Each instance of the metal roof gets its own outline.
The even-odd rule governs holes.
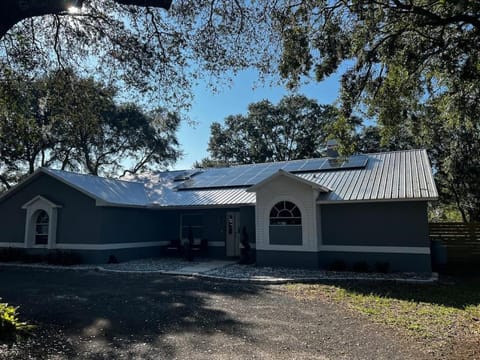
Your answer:
[[[324,203],[344,201],[377,201],[400,200],[434,200],[438,198],[438,193],[434,181],[426,150],[409,150],[372,154],[368,154],[369,159],[365,168],[342,171],[307,173],[297,175],[310,181],[315,182],[332,189],[332,193],[320,193],[318,201]]]
[[[435,200],[439,197],[434,183],[431,167],[425,150],[409,150],[372,154],[366,154],[368,160],[364,168],[342,168],[326,171],[313,171],[289,174],[319,185],[330,191],[320,193],[318,203],[335,203],[353,201]],[[225,206],[254,205],[256,201],[255,193],[247,192],[251,183],[242,186],[200,189],[177,189],[181,182],[178,178],[191,171],[171,171],[134,175],[122,180],[118,180],[49,169],[40,169],[45,172],[84,193],[100,201],[101,205],[126,206],[136,206],[157,208],[168,207]],[[236,167],[252,172],[265,168],[266,164],[255,164]],[[202,174],[216,174],[219,169],[203,169]],[[288,167],[288,161],[280,167]]]

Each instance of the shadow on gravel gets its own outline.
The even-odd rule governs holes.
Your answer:
[[[92,272],[54,271],[31,270],[0,270],[0,296],[4,301],[20,306],[21,318],[38,325],[37,336],[22,346],[30,347],[29,353],[37,351],[65,354],[65,358],[77,357],[97,359],[118,358],[120,354],[128,358],[172,358],[181,355],[182,347],[197,347],[212,335],[220,334],[233,340],[249,338],[250,324],[234,319],[228,311],[218,309],[227,309],[231,299],[249,298],[257,295],[261,287],[212,282],[190,278],[155,275],[143,275],[107,274]]]
[[[458,277],[454,278],[453,277],[442,279],[437,283],[429,284],[412,284],[388,282],[355,281],[343,282],[328,282],[328,284],[333,284],[350,292],[366,295],[373,294],[385,298],[390,298],[435,304],[460,309],[464,309],[469,306],[476,306],[480,305],[480,277],[474,278],[462,278]]]

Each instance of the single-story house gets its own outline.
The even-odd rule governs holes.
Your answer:
[[[58,249],[79,253],[86,262],[103,263],[112,255],[121,261],[143,257],[162,256],[162,249],[175,239],[204,239],[208,247],[208,257],[239,257],[242,239],[248,238],[259,265],[322,268],[338,260],[350,265],[356,262],[388,262],[392,271],[431,272],[427,203],[438,198],[426,150],[410,150],[351,156],[347,158],[322,158],[193,170],[147,173],[120,180],[44,168],[40,169],[0,197],[0,247],[17,247],[39,252],[46,252]]]

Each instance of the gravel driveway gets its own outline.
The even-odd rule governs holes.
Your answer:
[[[184,277],[145,275],[108,274],[91,271],[56,271],[25,269],[0,269],[0,297],[5,301],[19,306],[22,317],[38,325],[35,337],[14,346],[0,345],[0,359],[209,359],[421,359],[426,357],[417,343],[387,328],[371,323],[365,318],[347,314],[335,305],[320,301],[314,305],[300,302],[285,293],[281,287],[248,285],[235,283],[214,282]]]

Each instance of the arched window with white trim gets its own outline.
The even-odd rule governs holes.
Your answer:
[[[270,244],[281,245],[302,245],[302,217],[301,212],[298,206],[292,202],[286,200],[278,202],[271,208],[269,216],[269,240]]]
[[[25,238],[24,243],[26,248],[35,247],[53,249],[56,247],[57,223],[58,210],[61,206],[54,203],[41,195],[38,195],[23,205],[22,208],[26,210],[25,232]]]
[[[270,225],[301,225],[302,222],[300,209],[293,203],[289,201],[281,201],[273,206],[270,212]]]
[[[49,236],[49,216],[45,210],[38,210],[35,215],[35,228],[34,241],[34,245],[47,245]]]

